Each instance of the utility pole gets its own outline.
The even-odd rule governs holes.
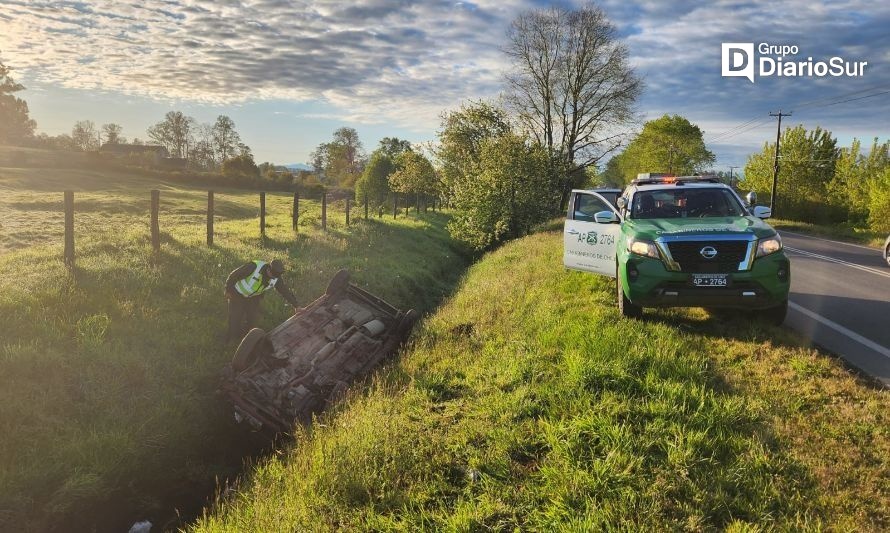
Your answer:
[[[733,182],[734,182],[733,174],[733,170],[737,168],[742,168],[738,166],[729,166],[730,171],[730,175],[729,184],[731,188],[734,188]]]
[[[780,109],[778,113],[769,112],[769,116],[778,117],[777,134],[774,165],[774,172],[770,204],[770,208],[773,213],[775,217],[775,203],[777,192],[777,182],[779,170],[780,137],[781,133],[781,122],[783,116],[791,116],[792,112],[785,114]]]

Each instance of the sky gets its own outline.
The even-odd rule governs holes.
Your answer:
[[[386,135],[418,142],[435,140],[442,113],[470,100],[498,98],[511,65],[502,51],[511,20],[524,11],[552,5],[531,0],[426,1],[390,0],[315,1],[263,0],[90,0],[80,1],[0,0],[0,61],[14,69],[14,78],[28,88],[18,94],[28,102],[39,131],[53,135],[68,132],[76,120],[121,123],[125,137],[146,139],[145,130],[171,110],[180,110],[202,122],[211,122],[220,114],[230,115],[258,162],[293,163],[307,161],[309,152],[342,125],[356,128],[368,152]],[[608,0],[599,3],[628,47],[631,63],[647,86],[636,106],[641,121],[667,114],[681,114],[704,130],[706,144],[717,155],[716,170],[744,165],[747,155],[775,138],[776,124],[770,111],[794,112],[782,125],[829,128],[843,146],[855,138],[890,138],[890,2],[789,0],[784,2]],[[851,62],[868,61],[860,77],[759,76],[754,79],[721,76],[721,42],[797,46],[798,53],[784,59],[826,61],[835,56]],[[565,1],[557,5],[572,8],[583,4]]]

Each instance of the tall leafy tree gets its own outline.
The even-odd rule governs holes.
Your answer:
[[[172,157],[180,158],[184,158],[188,157],[188,151],[191,138],[191,131],[195,123],[194,119],[186,115],[180,111],[170,111],[165,116],[164,120],[150,127],[147,131],[149,138],[154,142],[166,148]]]
[[[438,191],[438,187],[436,173],[431,162],[421,153],[409,150],[397,156],[396,169],[389,178],[389,183],[392,190],[417,196],[428,195],[435,195]]]
[[[102,137],[104,143],[113,145],[126,143],[126,139],[121,135],[122,131],[122,127],[118,124],[112,123],[107,123],[102,126]]]
[[[509,30],[506,52],[512,61],[512,68],[507,76],[508,88],[507,100],[516,113],[522,126],[540,145],[544,146],[564,174],[563,195],[585,180],[583,169],[621,146],[624,139],[623,131],[634,120],[633,106],[644,85],[629,64],[627,47],[618,39],[615,27],[600,8],[591,3],[577,9],[558,7],[536,9],[522,13],[513,22]]]
[[[485,249],[507,239],[527,233],[534,225],[552,217],[561,195],[561,179],[554,169],[548,149],[535,140],[513,132],[504,110],[483,102],[474,102],[444,115],[436,155],[440,164],[441,185],[445,195],[456,208],[456,212],[448,227],[453,236],[467,242],[476,249]]]
[[[413,150],[410,141],[400,139],[395,137],[384,137],[380,142],[377,150],[381,151],[392,160],[394,160],[405,151]]]
[[[32,138],[36,124],[34,120],[30,119],[28,105],[23,99],[17,97],[13,94],[20,91],[25,87],[11,79],[9,74],[11,69],[0,63],[0,143],[15,143]]]
[[[846,217],[846,212],[828,209],[828,186],[834,174],[838,153],[835,139],[830,132],[819,127],[808,131],[801,124],[793,128],[789,127],[781,134],[780,171],[778,177],[777,197],[775,203],[776,215],[785,218],[814,222],[837,221]],[[775,143],[766,142],[759,153],[752,154],[747,160],[742,186],[756,191],[762,200],[768,199],[772,189],[775,149]]]
[[[335,131],[331,141],[322,143],[309,155],[318,176],[325,182],[348,187],[354,186],[361,174],[363,169],[365,156],[362,144],[355,129],[347,127],[341,127]]]
[[[219,115],[212,127],[212,138],[214,151],[218,162],[223,163],[230,158],[234,157],[239,154],[239,145],[242,144],[240,137],[236,130],[234,121],[229,117],[225,115]]]
[[[363,171],[362,175],[356,183],[356,196],[361,202],[367,198],[369,205],[376,207],[384,203],[390,191],[389,180],[390,175],[395,171],[395,165],[391,157],[387,154],[385,150],[379,149],[372,153],[368,162]]]
[[[606,167],[605,177],[612,182],[627,183],[641,172],[660,172],[678,175],[690,175],[702,171],[715,161],[714,154],[707,149],[703,140],[703,132],[699,127],[689,122],[686,118],[676,115],[665,115],[659,118],[646,122],[641,132],[631,141],[623,152],[610,160]]]

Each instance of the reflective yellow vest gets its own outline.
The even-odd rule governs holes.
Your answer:
[[[260,295],[265,292],[274,288],[279,278],[271,278],[266,286],[263,285],[262,269],[267,263],[263,261],[255,260],[253,263],[257,266],[251,275],[235,283],[235,288],[238,293],[245,297],[251,297]]]

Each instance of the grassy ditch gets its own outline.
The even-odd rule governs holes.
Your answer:
[[[133,521],[148,518],[160,527],[176,525],[174,506],[186,519],[198,512],[219,480],[241,472],[243,452],[251,447],[233,427],[229,406],[214,394],[220,368],[230,359],[233,347],[224,343],[225,311],[222,283],[229,271],[252,258],[284,258],[290,269],[285,277],[302,303],[318,298],[336,269],[350,268],[355,282],[403,308],[433,309],[453,288],[471,258],[446,233],[447,214],[435,213],[360,221],[345,227],[342,202],[329,205],[329,232],[319,231],[319,203],[302,201],[301,228],[296,236],[291,229],[289,195],[268,194],[266,239],[259,239],[257,194],[217,190],[216,246],[204,245],[206,193],[125,175],[105,176],[91,172],[54,170],[52,176],[31,176],[25,171],[0,169],[0,237],[6,249],[0,256],[0,377],[0,531],[89,530],[126,530]],[[71,274],[62,265],[61,188],[75,188],[77,266]],[[148,225],[149,188],[161,188],[161,251],[151,252]],[[272,327],[288,315],[289,307],[274,294],[265,301],[264,327]]]
[[[890,526],[890,442],[887,393],[857,379],[832,358],[800,345],[790,331],[761,324],[745,316],[710,317],[702,310],[647,312],[644,321],[620,320],[613,304],[613,286],[609,279],[562,269],[560,232],[546,232],[509,243],[470,268],[457,293],[420,325],[404,354],[312,427],[300,430],[291,447],[259,464],[239,486],[227,488],[191,531],[402,530],[706,530],[757,531],[763,529],[887,530]]]

